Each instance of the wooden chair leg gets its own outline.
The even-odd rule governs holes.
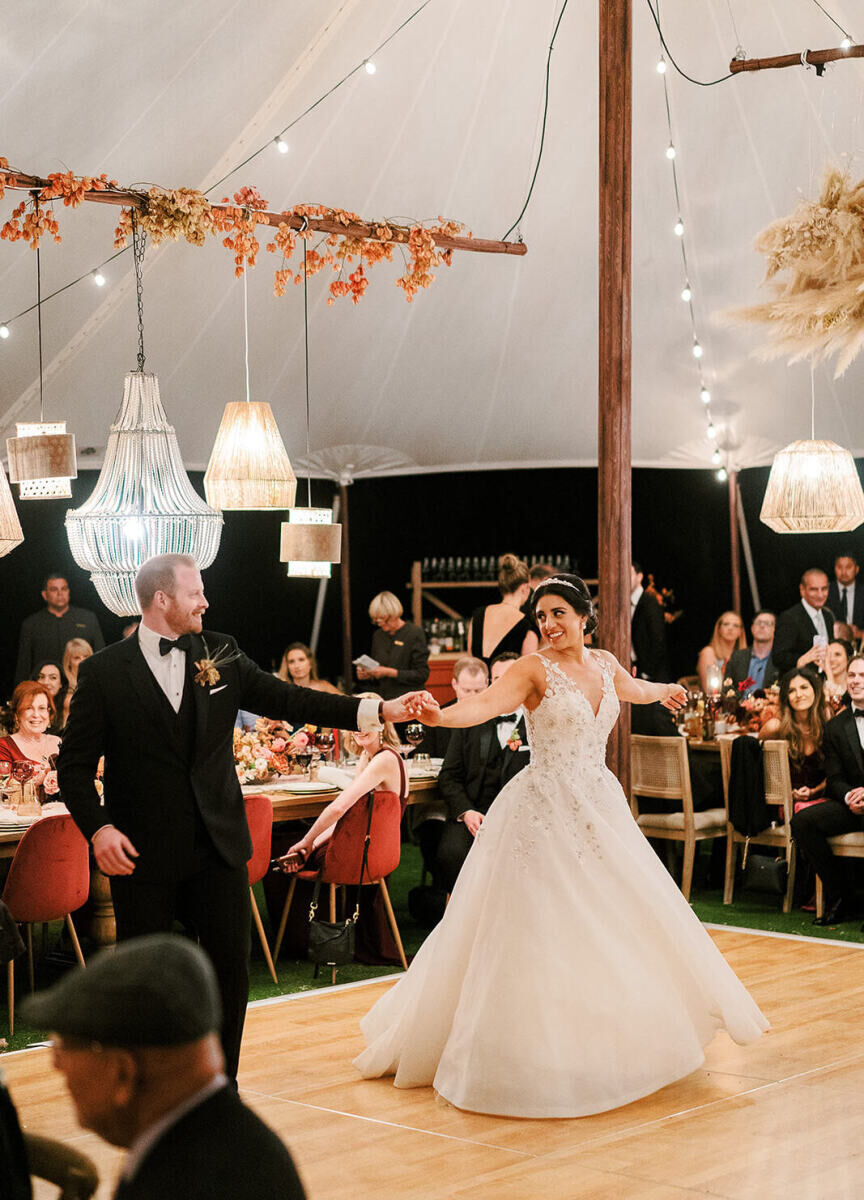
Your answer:
[[[696,841],[684,841],[684,851],[682,873],[681,891],[685,899],[689,901],[690,895],[695,858]]]
[[[737,863],[737,844],[734,840],[730,827],[727,837],[724,883],[723,904],[728,905],[732,903],[734,891],[734,876]]]
[[[27,923],[26,927],[28,966],[28,978],[30,991],[31,995],[35,991],[34,970],[33,940],[32,931],[32,923]]]
[[[276,941],[273,954],[274,964],[278,959],[287,923],[287,921],[297,881],[295,874],[291,878],[279,924]]]
[[[10,959],[7,965],[8,1010],[9,1014],[9,1020],[10,1038],[14,1033],[14,959]]]
[[[382,878],[379,883],[387,914],[389,923],[395,940],[402,965],[406,971],[408,967],[407,962],[400,934],[386,884],[384,879]]]
[[[782,911],[785,913],[791,912],[792,905],[793,901],[797,861],[796,848],[794,842],[790,846],[787,858],[787,886],[784,898]]]
[[[336,919],[336,885],[330,882],[329,889],[329,919],[331,923],[335,923]],[[331,969],[331,984],[335,985],[337,976],[338,967],[334,966]]]
[[[81,967],[86,967],[84,958],[71,915],[67,913],[65,920],[73,945],[78,961]]]
[[[824,900],[823,889],[821,877],[817,875],[816,878],[816,915],[821,918],[823,916]]]
[[[252,887],[250,887],[250,898],[253,917],[267,964],[270,973],[274,983],[278,984],[278,979],[273,961],[266,937],[260,913]]]

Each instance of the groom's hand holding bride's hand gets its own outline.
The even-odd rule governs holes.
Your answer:
[[[660,703],[670,711],[674,713],[682,709],[686,706],[688,699],[688,694],[685,688],[678,684],[668,684],[667,695]]]
[[[397,699],[384,702],[382,716],[385,721],[400,723],[412,720],[416,720],[428,725],[437,725],[440,721],[440,709],[438,703],[428,691],[419,691],[405,694]]]

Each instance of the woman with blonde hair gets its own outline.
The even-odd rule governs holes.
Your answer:
[[[429,673],[427,642],[422,628],[403,619],[403,607],[397,596],[387,590],[375,595],[369,606],[369,615],[376,628],[372,638],[370,653],[378,665],[373,668],[357,667],[358,680],[375,680],[382,697],[386,700],[394,699],[408,692],[425,686]]]
[[[726,666],[734,650],[746,647],[746,641],[743,622],[739,614],[733,611],[726,611],[720,615],[715,624],[710,642],[700,651],[697,661],[697,669],[703,693],[708,691],[708,672],[711,667],[716,666],[725,673]]]
[[[533,620],[521,611],[530,598],[532,591],[528,566],[512,554],[504,554],[499,561],[498,585],[501,598],[499,602],[474,609],[469,625],[468,648],[470,655],[483,660],[489,668],[493,659],[503,653],[512,652],[521,656],[538,650],[539,640]]]
[[[78,670],[80,663],[94,654],[91,644],[82,638],[72,638],[65,645],[62,661],[62,668],[67,684],[62,703],[62,709],[59,718],[61,730],[65,728],[69,714],[69,708],[77,686]]]

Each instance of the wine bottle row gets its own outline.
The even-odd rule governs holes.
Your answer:
[[[467,649],[467,638],[466,623],[462,620],[434,618],[423,621],[423,629],[425,633],[430,654],[435,655],[441,653],[464,653]]]
[[[425,557],[422,561],[422,576],[424,582],[467,582],[496,580],[498,575],[500,555],[473,556],[439,556]],[[577,569],[576,561],[569,554],[547,555],[535,555],[523,558],[529,568],[541,563],[551,565],[558,572],[571,572]]]

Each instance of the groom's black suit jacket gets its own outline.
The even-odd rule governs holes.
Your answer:
[[[842,709],[825,727],[824,739],[825,765],[829,796],[843,804],[847,793],[857,787],[864,786],[864,756],[858,735],[856,720],[850,709]]]
[[[337,728],[356,728],[359,701],[290,685],[259,669],[226,634],[206,632],[193,636],[187,662],[184,704],[192,692],[187,736],[147,664],[135,635],[112,645],[83,662],[59,756],[58,769],[61,794],[77,825],[89,840],[102,825],[113,824],[130,839],[139,853],[134,874],[139,881],[172,881],[188,862],[201,821],[220,857],[232,868],[244,865],[252,851],[233,754],[233,724],[239,708],[294,723],[309,722]],[[194,681],[195,662],[222,649],[234,659],[219,668],[219,681],[204,686]],[[93,785],[98,761],[104,753],[104,807]]]

